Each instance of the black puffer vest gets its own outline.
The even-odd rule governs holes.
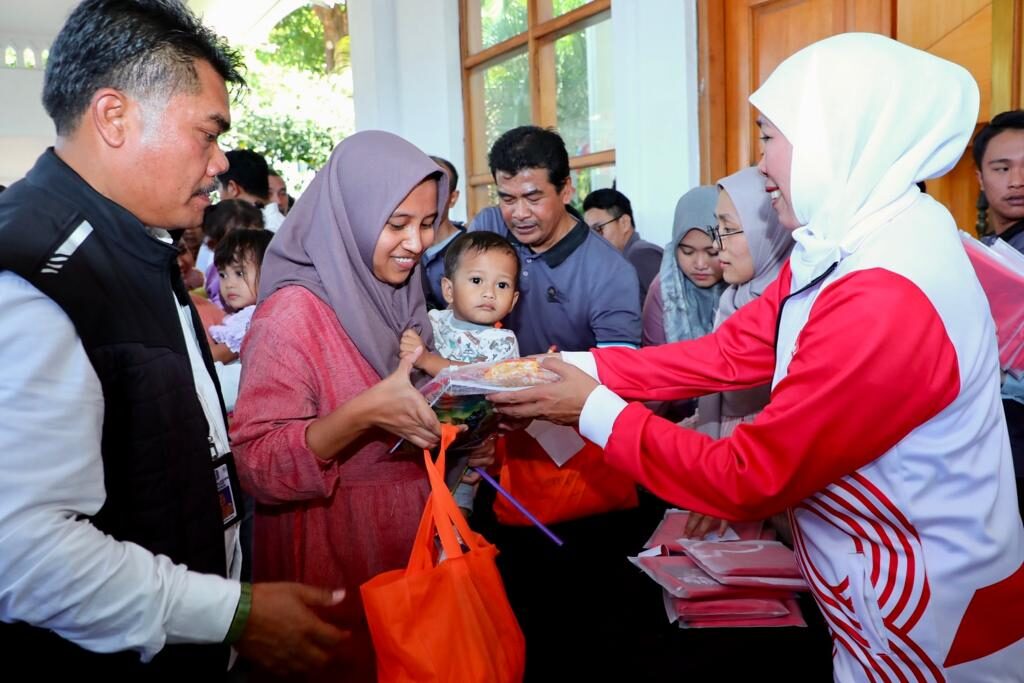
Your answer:
[[[208,424],[198,398],[176,303],[189,301],[176,264],[176,249],[152,237],[134,216],[99,194],[49,149],[25,178],[0,195],[0,268],[22,276],[58,304],[72,321],[102,385],[105,406],[101,446],[107,499],[90,523],[116,539],[133,542],[199,572],[226,576],[224,530],[211,461]],[[49,674],[59,670],[90,678],[89,674],[107,675],[109,680],[157,680],[187,673],[206,681],[225,675],[228,651],[227,646],[167,646],[148,664],[142,664],[136,651],[105,655],[91,653],[46,630],[21,624],[0,624],[0,637],[6,668]],[[207,368],[217,382],[206,341],[199,341]],[[203,329],[193,308],[194,328]]]

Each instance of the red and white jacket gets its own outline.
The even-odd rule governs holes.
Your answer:
[[[948,221],[933,200],[922,196],[914,213],[927,219],[895,232],[879,230],[823,277],[791,294],[789,265],[762,297],[738,311],[715,333],[695,341],[634,350],[608,348],[592,352],[601,387],[590,396],[581,419],[581,432],[605,446],[607,460],[665,499],[683,507],[733,520],[760,519],[788,508],[800,565],[832,632],[836,681],[1024,681],[1024,532],[1018,510],[1006,428],[1000,402],[995,332],[987,304],[955,232],[930,228]],[[773,382],[771,401],[754,422],[739,426],[730,438],[716,440],[661,419],[640,404],[619,399],[676,400],[715,391],[754,387]]]

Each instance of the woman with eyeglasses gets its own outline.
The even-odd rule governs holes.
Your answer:
[[[794,243],[791,233],[780,224],[769,195],[765,192],[765,178],[756,167],[749,167],[718,181],[719,190],[715,212],[717,224],[713,231],[724,281],[728,284],[720,299],[714,325],[715,329],[742,307],[758,298],[776,278],[789,256]],[[697,430],[716,439],[730,436],[741,423],[752,422],[769,401],[770,384],[749,389],[714,393],[699,398],[694,425]],[[686,530],[689,537],[700,538],[710,531],[724,532],[727,522],[708,516],[692,513],[689,517]],[[772,521],[788,541],[789,535],[784,516]]]

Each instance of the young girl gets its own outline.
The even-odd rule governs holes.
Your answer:
[[[274,233],[260,229],[239,229],[231,232],[219,243],[214,258],[214,264],[220,279],[220,293],[224,303],[237,312],[226,317],[221,324],[211,326],[209,332],[214,341],[227,347],[230,355],[225,358],[214,349],[216,358],[225,362],[236,360],[255,308],[259,284],[259,274],[264,255]]]
[[[650,286],[643,308],[643,346],[652,346],[698,338],[711,332],[719,299],[725,286],[722,282],[722,271],[718,261],[718,247],[713,243],[708,228],[713,222],[717,189],[712,186],[699,186],[690,190],[679,199],[674,215],[672,241],[666,245],[663,252],[661,270]]]
[[[204,271],[207,295],[210,301],[230,312],[230,308],[225,305],[220,296],[220,282],[216,263],[211,259],[204,258],[204,249],[209,253],[215,253],[221,241],[235,229],[264,229],[262,214],[255,206],[241,200],[225,200],[206,208],[203,221],[203,230],[205,241],[197,258],[197,266]]]

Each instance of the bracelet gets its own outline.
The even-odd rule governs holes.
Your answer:
[[[240,639],[248,620],[252,606],[252,584],[244,581],[241,585],[239,598],[233,618],[226,636],[224,642],[231,645]]]

